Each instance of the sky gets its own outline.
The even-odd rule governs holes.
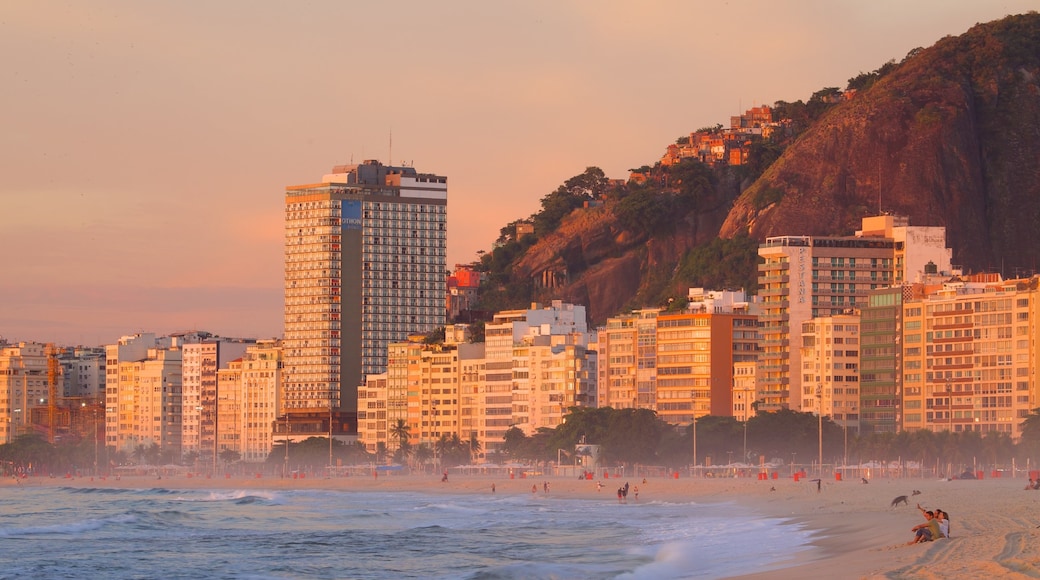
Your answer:
[[[335,165],[374,159],[449,178],[448,265],[471,262],[490,247],[505,224],[538,212],[540,198],[592,165],[614,178],[627,178],[628,169],[656,162],[677,136],[720,123],[756,105],[807,99],[822,87],[845,87],[848,79],[978,24],[1039,8],[1040,0],[751,1],[423,1],[179,2],[6,0],[0,11],[0,338],[90,346],[114,342],[122,335],[204,330],[223,336],[266,338],[282,336],[282,219],[285,186],[318,182]]]

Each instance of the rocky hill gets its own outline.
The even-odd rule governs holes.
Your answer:
[[[536,213],[534,242],[513,241],[485,256],[483,264],[493,282],[481,292],[485,309],[526,306],[527,302],[560,299],[589,306],[590,323],[598,324],[622,310],[682,297],[689,285],[752,287],[755,274],[754,244],[772,235],[851,235],[863,217],[881,211],[909,216],[913,225],[946,225],[954,263],[974,271],[1002,269],[1007,275],[1035,270],[1040,241],[1040,14],[1030,13],[976,26],[961,36],[944,38],[930,48],[913,50],[901,63],[885,65],[883,75],[848,100],[824,110],[759,176],[749,176],[738,168],[714,167],[709,177],[683,164],[680,168],[655,166],[647,184],[630,183],[588,197],[587,207],[559,212],[561,189],[543,199],[543,207],[565,216],[540,232]]]
[[[756,239],[785,234],[849,234],[857,227],[861,217],[882,211],[909,216],[913,225],[946,225],[955,263],[973,270],[1035,270],[1040,241],[1040,27],[1040,15],[1031,13],[976,26],[961,36],[944,38],[931,47],[916,52],[866,91],[832,109],[800,137],[736,202],[719,235],[727,237],[747,230]]]

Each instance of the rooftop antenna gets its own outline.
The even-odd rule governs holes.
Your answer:
[[[883,215],[882,204],[882,177],[880,159],[878,162],[878,201],[879,215]]]
[[[388,160],[388,164],[389,166],[393,166],[392,159],[392,127],[389,131],[389,143]]]

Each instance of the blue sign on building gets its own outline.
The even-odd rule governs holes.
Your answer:
[[[359,200],[342,200],[342,228],[345,230],[357,230],[362,229],[362,202]]]

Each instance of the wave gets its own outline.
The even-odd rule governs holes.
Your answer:
[[[465,577],[466,580],[570,580],[584,580],[592,578],[615,578],[617,571],[606,570],[604,566],[574,566],[533,562],[525,562],[492,567],[477,571]]]
[[[75,535],[100,529],[106,526],[115,524],[122,525],[136,522],[139,518],[138,514],[130,512],[102,518],[90,518],[78,521],[39,526],[31,526],[20,528],[14,528],[0,529],[0,537],[20,537],[42,535]]]
[[[257,491],[233,490],[235,491],[211,491],[207,495],[198,497],[184,496],[174,498],[175,501],[190,502],[230,502],[240,505],[246,505],[256,503],[264,503],[274,505],[279,505],[282,503],[280,495],[273,492]]]
[[[114,488],[78,487],[59,487],[58,490],[61,491],[74,494],[104,494],[108,495],[127,494],[131,494],[140,493],[141,490],[125,488]]]

